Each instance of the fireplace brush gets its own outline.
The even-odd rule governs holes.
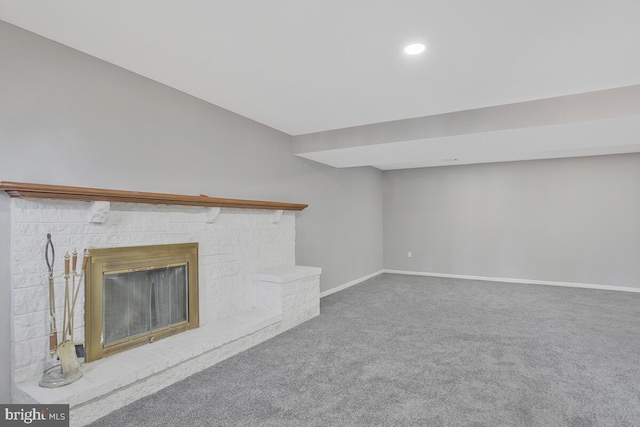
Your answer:
[[[70,257],[68,252],[66,252],[64,258],[65,270],[64,275],[65,283],[64,304],[63,319],[62,342],[63,343],[67,341],[68,323],[69,301],[69,282],[70,274],[69,276],[70,268]]]

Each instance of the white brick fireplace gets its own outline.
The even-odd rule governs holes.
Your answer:
[[[15,403],[70,403],[72,425],[82,425],[142,396],[147,395],[257,344],[319,314],[319,268],[295,266],[295,212],[258,209],[211,208],[203,207],[12,198],[11,203],[11,250],[13,399]],[[83,378],[73,384],[55,389],[37,387],[44,369],[52,363],[48,350],[48,272],[44,256],[47,233],[52,235],[56,253],[54,276],[63,273],[63,255],[76,249],[81,255],[82,249],[198,242],[199,246],[199,285],[200,327],[195,329],[82,366]],[[84,295],[82,291],[76,308],[75,325],[75,341],[84,339]],[[62,278],[56,278],[58,319],[62,319]]]

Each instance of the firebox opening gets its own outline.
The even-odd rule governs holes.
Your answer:
[[[193,328],[199,325],[198,306],[197,243],[101,249],[90,250],[85,287],[86,297],[85,309],[86,313],[85,335],[87,350],[87,361],[97,360],[103,357]]]

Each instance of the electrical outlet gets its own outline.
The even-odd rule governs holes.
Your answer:
[[[412,253],[413,252],[409,251],[407,256],[410,258],[412,257]]]

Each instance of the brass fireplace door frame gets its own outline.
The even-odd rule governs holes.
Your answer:
[[[152,342],[199,326],[198,271],[198,243],[176,244],[98,249],[91,249],[88,254],[89,258],[86,271],[85,288],[85,333],[86,361],[91,362],[116,353]],[[179,323],[124,339],[104,346],[102,340],[103,326],[103,277],[105,273],[142,271],[185,264],[188,266],[188,318],[186,322]]]

